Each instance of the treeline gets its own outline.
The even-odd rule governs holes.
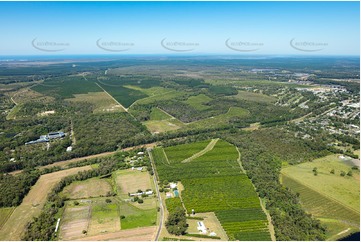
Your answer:
[[[277,240],[305,240],[325,240],[325,236],[326,228],[322,226],[320,222],[304,211],[299,201],[299,197],[293,192],[280,184],[279,179],[282,161],[286,160],[292,162],[297,162],[304,161],[327,154],[322,147],[310,147],[314,144],[305,144],[302,140],[295,138],[292,134],[288,134],[280,129],[269,129],[267,130],[254,131],[251,133],[244,133],[240,135],[224,133],[220,135],[226,140],[238,146],[242,155],[241,158],[242,164],[246,171],[248,176],[253,182],[260,197],[265,200],[267,209],[271,215]]]
[[[24,172],[15,176],[12,175],[0,174],[0,207],[7,207],[18,206],[22,201],[25,196],[29,191],[31,187],[35,184],[38,179],[40,175],[40,171],[34,171],[30,172]]]
[[[125,168],[126,166],[125,162],[118,157],[114,156],[102,158],[98,168],[93,170],[85,171],[78,172],[78,174],[69,176],[64,178],[54,187],[50,193],[47,198],[47,202],[44,207],[40,215],[36,217],[27,225],[25,233],[22,239],[25,240],[32,241],[39,240],[44,241],[55,240],[56,236],[54,232],[56,224],[56,214],[58,213],[59,209],[63,207],[67,198],[59,195],[65,186],[69,185],[75,181],[82,181],[94,177],[102,176],[107,175],[116,170]]]

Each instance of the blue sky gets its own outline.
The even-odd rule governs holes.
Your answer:
[[[45,2],[0,2],[0,55],[97,54],[239,54],[316,55],[359,55],[360,31],[359,21],[360,15],[359,2]]]

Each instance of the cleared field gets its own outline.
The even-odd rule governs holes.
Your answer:
[[[176,130],[185,126],[183,123],[176,119],[170,119],[166,120],[159,120],[149,121],[143,122],[143,123],[151,133],[161,133],[169,131]]]
[[[210,106],[204,105],[208,102],[212,100],[212,99],[204,94],[200,94],[196,96],[193,96],[189,97],[185,103],[186,103],[198,110],[202,111],[206,110],[210,108]]]
[[[0,230],[10,216],[12,212],[13,212],[15,208],[13,207],[2,207],[4,208],[0,208]]]
[[[144,93],[150,97],[162,95],[168,92],[172,91],[172,89],[168,89],[163,87],[157,86],[156,87],[144,88],[138,86],[128,85],[124,85],[124,87],[140,91]],[[147,98],[142,99],[143,100]]]
[[[28,88],[24,88],[10,94],[13,100],[16,104],[26,103],[31,101],[36,100],[44,103],[49,102],[55,100],[51,97],[45,96]]]
[[[110,233],[106,233],[99,235],[94,236],[90,236],[83,238],[77,240],[94,241],[102,241],[109,240],[113,241],[117,240],[130,241],[150,241],[154,238],[157,226],[153,226],[151,227],[138,228],[134,229],[122,230],[118,232]]]
[[[309,187],[304,185],[290,177],[281,174],[282,178],[282,183],[286,186],[290,188],[295,192],[299,192],[302,206],[310,213],[314,216],[320,219],[328,228],[327,234],[329,239],[334,240],[347,234],[343,234],[342,236],[337,236],[339,233],[349,228],[355,231],[359,230],[360,220],[360,215],[359,213],[344,206],[337,201],[329,197],[323,195]]]
[[[85,231],[83,230],[88,231],[89,222],[89,218],[91,214],[91,209],[90,205],[83,205],[81,206],[68,206],[65,208],[63,216],[60,225],[59,239],[64,240],[70,240],[87,236],[82,232]]]
[[[132,193],[137,192],[138,188],[144,191],[147,189],[153,189],[153,183],[151,178],[148,172],[146,171],[140,171],[128,169],[126,170],[122,170],[115,172],[115,181],[118,192],[121,196],[123,198],[128,198],[128,193]]]
[[[89,236],[108,232],[115,232],[120,230],[120,220],[118,206],[116,203],[112,203],[108,204],[103,201],[97,200],[95,204],[92,204],[91,209],[91,219],[90,221],[88,234]]]
[[[33,217],[39,215],[46,201],[46,197],[53,187],[56,184],[64,177],[74,174],[80,171],[93,169],[90,166],[84,166],[56,172],[42,175],[24,199],[21,205],[17,207],[3,226],[0,231],[0,240],[20,240],[24,231],[24,229],[27,223],[30,222]]]
[[[317,159],[312,162],[308,162],[293,166],[289,166],[281,170],[283,174],[309,187],[323,195],[327,196],[352,209],[360,213],[360,196],[359,171],[353,170],[353,176],[340,176],[341,171],[348,172],[352,169],[352,165],[338,158],[339,155],[331,155],[318,159]],[[317,168],[318,175],[316,177],[313,173],[313,168]],[[330,174],[333,169],[335,174]]]
[[[124,202],[120,204],[120,208],[119,212],[121,216],[125,216],[125,218],[121,219],[121,226],[122,230],[125,229],[130,229],[134,228],[152,226],[156,225],[157,221],[157,211],[155,207],[150,209],[141,209],[138,207],[132,205],[132,204]]]
[[[272,103],[277,101],[278,100],[274,97],[258,93],[252,92],[243,91],[239,91],[237,92],[239,93],[231,98],[236,98],[242,100],[252,101],[257,102]]]
[[[105,196],[107,193],[112,191],[112,188],[110,184],[106,179],[105,179],[94,178],[83,181],[78,181],[74,182],[68,186],[65,187],[62,193],[62,194],[71,199],[88,198],[94,197]]]
[[[122,111],[120,112],[126,111],[110,97],[104,92],[89,92],[91,93],[83,94],[74,94],[74,98],[67,99],[68,101],[77,102],[85,102],[90,103],[95,106],[93,111],[94,113],[109,112],[113,112]]]
[[[170,115],[166,113],[162,110],[158,108],[153,108],[150,115],[150,120],[165,120],[172,119],[172,117]]]

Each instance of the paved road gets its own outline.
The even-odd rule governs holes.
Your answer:
[[[153,178],[155,185],[156,190],[159,202],[160,212],[159,226],[157,231],[156,236],[154,240],[158,242],[159,238],[162,228],[164,220],[164,208],[161,196],[159,190],[159,188],[157,180],[157,175],[154,162],[153,157],[149,149],[147,149],[150,159],[152,167],[153,173],[154,173]]]

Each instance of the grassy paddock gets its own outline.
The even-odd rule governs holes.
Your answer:
[[[90,92],[92,93],[82,94],[74,94],[74,98],[68,99],[67,100],[74,102],[85,102],[90,103],[94,105],[94,109],[93,112],[96,113],[108,112],[125,111],[122,107],[113,100],[109,95],[104,92]]]
[[[138,188],[144,191],[147,189],[153,189],[154,191],[154,185],[148,172],[146,171],[140,171],[128,169],[126,170],[121,170],[116,172],[115,175],[116,186],[118,191],[118,194],[120,194],[122,198],[129,198],[127,193],[132,193],[137,192]]]
[[[54,185],[58,183],[62,178],[80,172],[78,171],[89,170],[92,168],[89,166],[84,166],[60,171],[48,174],[42,175],[36,183],[32,188],[21,204],[17,207],[3,226],[0,232],[0,240],[20,240],[22,235],[25,230],[25,227],[28,222],[30,222],[33,217],[39,215],[44,204],[45,204],[48,193],[50,192]]]
[[[325,196],[293,179],[284,175],[281,175],[283,184],[291,189],[295,192],[299,192],[300,196],[301,203],[305,210],[322,221],[321,222],[328,227],[327,233],[328,239],[333,240],[343,236],[338,236],[339,233],[350,228],[351,231],[356,231],[359,227],[359,223],[360,217],[359,213],[349,209],[344,206],[340,203],[330,198]]]
[[[128,229],[142,227],[152,226],[156,225],[157,217],[157,212],[155,208],[151,209],[144,210],[136,207],[129,203],[122,203],[120,206],[120,215],[122,215],[126,218],[122,219],[121,220],[121,228],[124,229]]]
[[[15,208],[13,207],[3,207],[5,208],[0,208],[0,230],[10,216],[12,212],[13,212]]]
[[[95,201],[91,208],[91,217],[89,229],[88,234],[91,235],[95,235],[101,233],[108,232],[112,232],[119,231],[120,229],[120,221],[118,205],[114,203],[113,198],[111,203],[107,203],[100,199]]]
[[[166,120],[152,120],[144,122],[143,123],[151,133],[162,133],[164,132],[176,130],[181,128],[185,126],[182,122],[176,119],[170,119]]]
[[[210,108],[211,107],[203,104],[207,104],[205,103],[210,102],[212,99],[204,94],[200,94],[196,96],[193,96],[189,97],[185,103],[186,103],[198,110],[202,111],[206,110]]]
[[[359,203],[360,205],[360,187],[359,180],[360,176],[359,171],[353,170],[353,176],[340,176],[340,174],[343,170],[346,174],[351,170],[352,166],[338,158],[339,155],[331,155],[318,159],[317,159],[312,162],[308,162],[293,166],[289,166],[283,169],[282,168],[282,173],[306,186],[307,186],[320,193],[335,200],[344,205],[360,213]],[[316,177],[313,173],[313,168],[317,168],[318,175]],[[330,174],[331,170],[334,170],[335,174]]]
[[[112,191],[112,188],[110,184],[106,179],[105,179],[94,178],[83,181],[78,181],[74,182],[68,186],[65,187],[62,193],[62,194],[71,199],[89,198],[94,197],[105,196],[107,193]]]

